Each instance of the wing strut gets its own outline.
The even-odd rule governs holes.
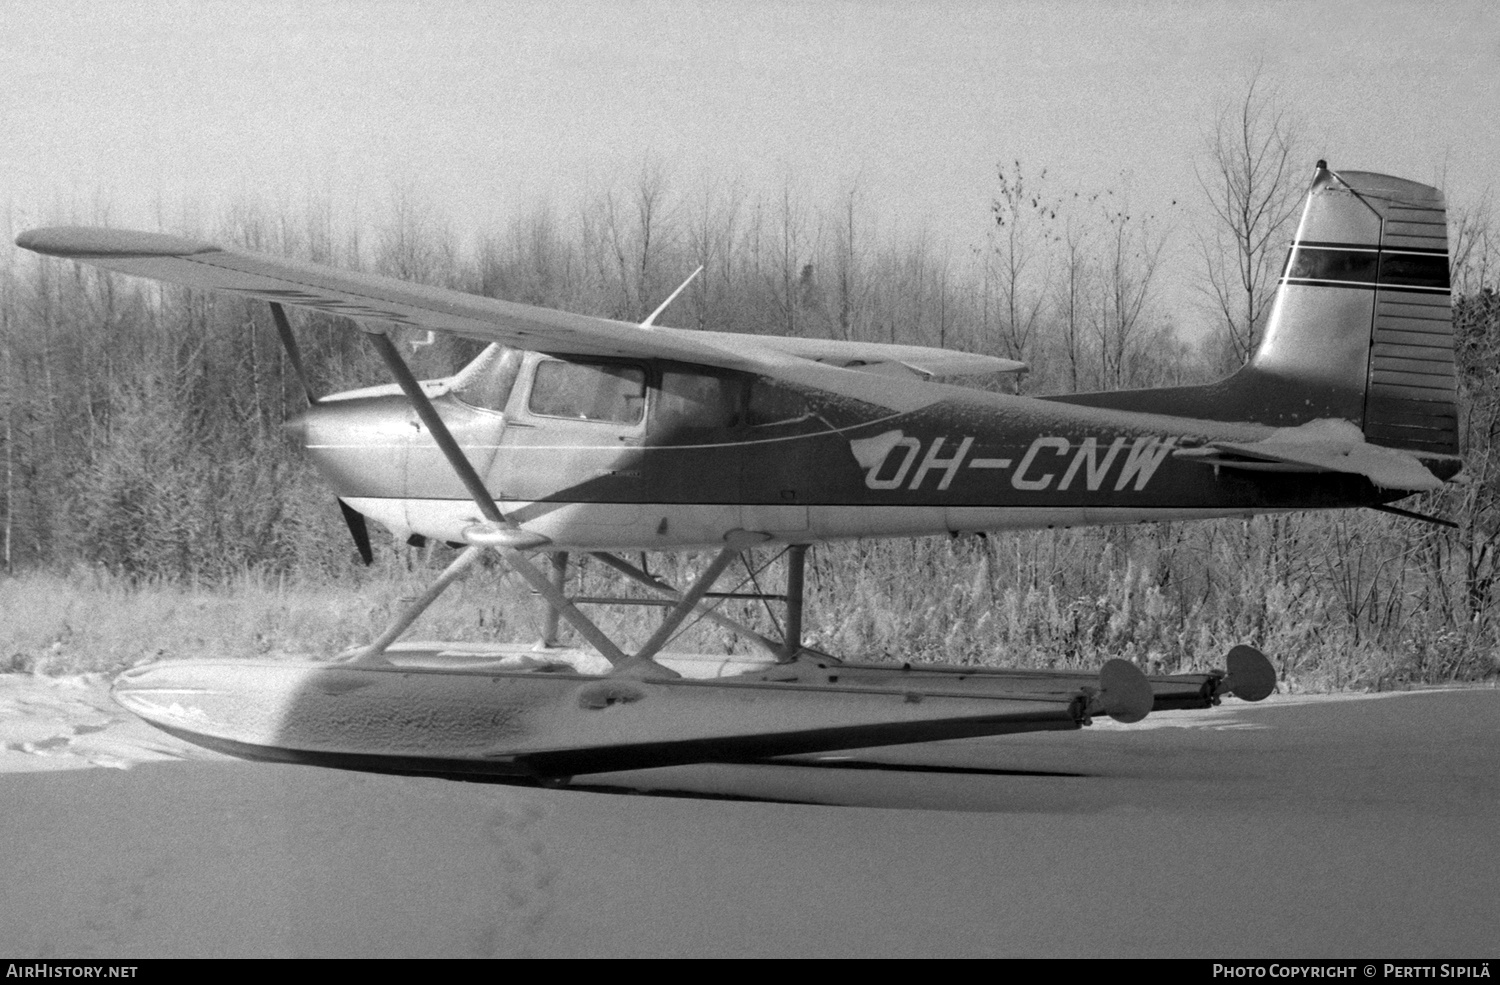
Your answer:
[[[277,329],[280,340],[296,375],[301,383],[309,405],[313,406],[319,404],[319,399],[314,393],[297,343],[284,309],[278,302],[268,302]]]

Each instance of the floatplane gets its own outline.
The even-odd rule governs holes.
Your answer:
[[[1222,670],[1152,677],[1121,658],[1078,672],[842,660],[803,640],[803,577],[808,546],[835,539],[912,537],[1361,507],[1419,517],[1390,503],[1440,486],[1460,471],[1444,199],[1437,189],[1376,173],[1334,172],[1318,162],[1262,342],[1241,371],[1210,385],[1038,397],[999,394],[938,380],[1020,372],[1017,361],[917,346],[685,330],[655,324],[666,304],[639,324],[529,306],[160,234],[89,228],[39,228],[18,237],[19,247],[113,271],[267,302],[293,367],[307,384],[288,308],[324,312],[363,332],[390,370],[391,385],[308,398],[309,407],[290,426],[338,497],[362,550],[368,553],[367,517],[401,534],[460,545],[456,559],[371,643],[332,660],[161,661],[124,672],[113,687],[119,703],[162,730],[235,756],[394,772],[507,775],[553,781],[579,774],[706,761],[729,762],[962,737],[1081,728],[1098,715],[1135,723],[1154,710],[1212,706],[1228,695],[1259,701],[1275,688],[1273,665],[1250,645],[1229,650]],[[404,633],[440,593],[489,555],[522,578],[547,606],[543,640],[536,646],[406,642]],[[731,563],[758,550],[785,554],[779,634],[766,635],[724,613],[717,584]],[[417,380],[392,337],[405,328],[489,342],[475,361],[449,379]],[[750,656],[689,655],[664,648],[689,618],[708,618],[757,645]],[[661,624],[642,641],[614,639],[583,608],[597,602],[661,605]],[[567,572],[581,554],[609,566],[636,594],[612,597],[570,595]],[[629,552],[696,552],[705,559],[689,582],[673,585],[626,558]],[[559,645],[561,621],[586,645]]]

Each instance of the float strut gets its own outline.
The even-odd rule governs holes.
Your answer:
[[[558,608],[548,600],[541,644],[543,648],[553,648],[559,645],[558,638],[560,615]],[[568,552],[561,551],[551,554],[552,584],[559,594],[565,589],[569,557]]]
[[[428,607],[484,553],[484,548],[471,546],[463,551],[439,576],[425,592],[408,606],[376,640],[356,652],[349,662],[358,663],[384,663],[382,655]]]
[[[807,544],[791,544],[788,549],[788,567],[785,598],[786,608],[786,622],[785,637],[781,658],[785,663],[794,660],[801,649],[805,560]]]
[[[779,657],[783,644],[758,632],[741,622],[727,616],[700,600],[696,610],[702,617],[755,643],[773,657]],[[677,589],[613,554],[602,551],[595,551],[591,555],[648,589],[678,602],[683,596]]]
[[[685,619],[696,609],[704,594],[709,591],[725,569],[740,553],[736,547],[730,546],[722,549],[706,569],[682,595],[679,601],[667,614],[662,624],[640,649],[627,663],[627,669],[633,670],[643,665],[654,665],[654,656],[665,645]]]

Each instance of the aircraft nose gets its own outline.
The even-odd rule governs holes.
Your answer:
[[[406,448],[415,432],[408,422],[410,412],[403,396],[382,394],[366,395],[354,393],[325,398],[282,424],[289,441],[295,441],[302,454],[327,479],[340,497],[400,497],[405,484]]]

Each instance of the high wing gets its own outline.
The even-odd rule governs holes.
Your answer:
[[[1443,484],[1413,453],[1366,443],[1360,428],[1346,421],[1316,420],[1297,427],[1278,429],[1266,438],[1256,442],[1213,442],[1203,446],[1176,450],[1173,456],[1219,467],[1249,471],[1346,473],[1363,476],[1382,489],[1424,491],[1441,488]]]
[[[16,239],[17,245],[39,253],[86,262],[99,267],[189,287],[225,291],[357,320],[384,322],[556,354],[604,357],[662,358],[775,375],[789,357],[843,368],[933,376],[987,375],[1023,371],[1024,363],[994,357],[918,346],[693,331],[637,324],[515,303],[368,274],[349,272],[313,263],[246,252],[165,234],[83,227],[56,227],[28,231]]]

